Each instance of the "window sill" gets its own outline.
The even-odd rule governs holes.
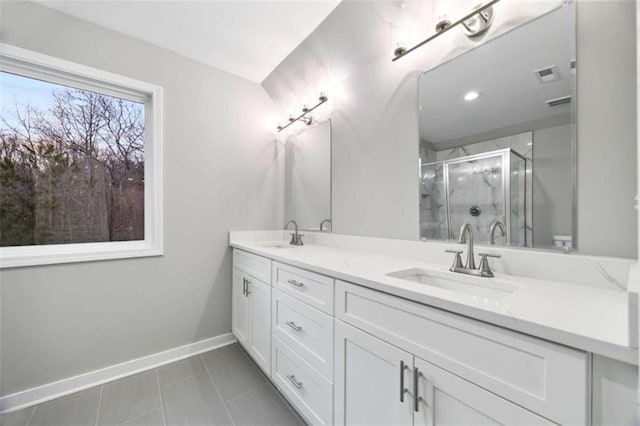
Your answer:
[[[146,241],[128,241],[124,242],[112,242],[69,244],[30,246],[12,247],[0,247],[0,269],[45,265],[71,263],[106,260],[159,256],[163,255],[163,250],[161,244],[152,244]]]

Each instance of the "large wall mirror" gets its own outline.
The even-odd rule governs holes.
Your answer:
[[[286,215],[288,220],[293,218],[301,229],[310,230],[331,230],[331,120],[326,120],[304,129],[288,138],[285,143],[285,163],[286,177],[285,182],[286,204]]]
[[[576,59],[575,6],[571,4],[548,13],[420,75],[419,79],[420,193],[420,238],[427,240],[457,240],[461,225],[470,222],[479,243],[544,248],[561,247],[567,249],[575,246],[576,116]]]

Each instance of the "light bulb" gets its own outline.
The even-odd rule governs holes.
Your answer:
[[[467,93],[463,97],[465,101],[472,101],[476,99],[480,96],[480,93],[476,91],[471,91]]]

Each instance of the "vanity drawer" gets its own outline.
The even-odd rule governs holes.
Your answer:
[[[310,424],[331,424],[333,416],[333,405],[332,398],[333,394],[332,383],[305,361],[283,342],[274,336],[273,340],[272,369],[272,377],[278,387],[305,418]]]
[[[287,294],[300,300],[328,314],[333,315],[334,308],[333,304],[334,288],[334,279],[318,274],[298,268],[277,262],[273,262],[273,286]]]
[[[411,301],[341,281],[336,281],[336,317],[354,326],[366,331],[475,384],[557,422],[564,424],[586,424],[588,419],[588,371],[590,364],[588,354],[577,350],[562,346]]]
[[[293,349],[299,355],[315,368],[332,381],[333,377],[333,344],[334,322],[333,318],[322,312],[275,289],[274,288],[272,303],[272,326],[273,334]]]
[[[267,258],[243,251],[238,249],[233,249],[233,266],[243,271],[266,283],[271,283],[271,260]]]

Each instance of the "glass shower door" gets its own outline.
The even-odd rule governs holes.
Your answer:
[[[445,165],[445,175],[448,180],[449,231],[451,239],[458,239],[460,228],[465,222],[472,225],[477,242],[487,243],[489,239],[489,229],[494,220],[500,220],[507,227],[505,220],[505,209],[504,156],[501,152],[489,156],[479,155],[459,161],[452,161]]]
[[[420,193],[420,236],[424,239],[448,239],[448,229],[446,207],[446,197],[444,171],[444,162],[425,164],[421,166]]]

